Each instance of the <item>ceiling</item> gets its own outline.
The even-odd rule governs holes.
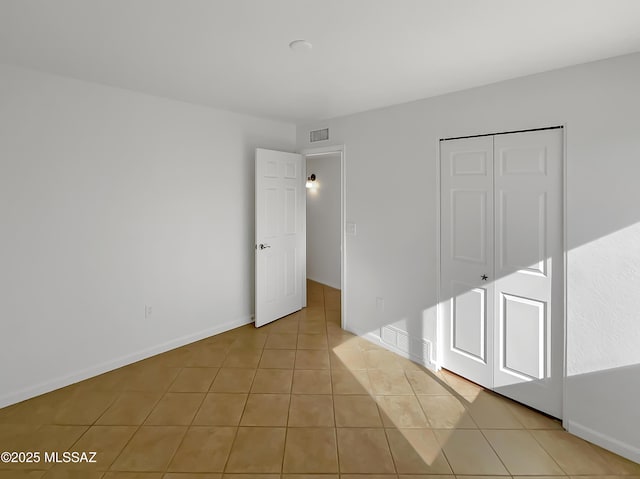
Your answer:
[[[0,0],[0,63],[7,63],[208,106],[294,122],[336,117],[580,63],[640,51],[640,0],[175,0]],[[309,52],[292,52],[287,45],[294,39],[306,39],[314,45]]]

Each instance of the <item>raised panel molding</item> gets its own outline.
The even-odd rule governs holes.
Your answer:
[[[297,266],[297,259],[298,253],[296,248],[288,251],[283,255],[284,259],[284,296],[293,296],[297,294],[298,287],[297,286],[299,282],[296,276]]]
[[[263,261],[265,261],[265,272],[274,271],[280,266],[275,255],[271,250],[267,250],[263,256]],[[276,282],[267,282],[267,286],[265,289],[266,292],[265,296],[265,300],[267,303],[274,302],[277,296],[277,286]]]
[[[531,147],[515,148],[504,148],[499,152],[500,162],[500,172],[503,176],[512,175],[540,175],[545,176],[547,173],[547,155],[546,148],[535,146]]]
[[[547,275],[547,194],[543,192],[511,192],[499,191],[498,196],[499,220],[499,266],[502,271],[520,271],[545,276]],[[522,224],[528,220],[528,225]]]
[[[473,262],[482,264],[486,264],[486,213],[487,203],[486,192],[479,190],[451,190],[451,243],[450,249],[453,259]],[[465,231],[465,235],[457,235],[456,231]],[[473,224],[468,221],[469,217],[474,218]],[[460,223],[465,217],[464,226]]]
[[[297,172],[296,169],[296,163],[292,161],[287,161],[284,165],[284,178],[289,179],[294,179],[298,178]]]
[[[547,312],[546,303],[538,300],[502,293],[500,326],[500,366],[503,371],[525,380],[539,380],[545,378],[547,349],[547,328],[546,324]]]
[[[278,234],[278,218],[273,216],[269,214],[270,211],[274,211],[277,205],[278,201],[278,192],[276,188],[269,188],[265,190],[264,195],[265,200],[264,204],[265,212],[265,238],[272,238]]]
[[[270,160],[266,162],[264,176],[267,177],[271,178],[275,178],[279,177],[278,170],[278,162],[274,160]]]
[[[487,331],[486,316],[487,290],[458,282],[452,282],[453,295],[451,309],[451,348],[458,353],[485,364],[487,363],[486,351]],[[459,318],[465,317],[464,322]]]
[[[485,151],[470,151],[468,152],[453,153],[451,160],[451,175],[456,176],[479,175],[486,176],[487,172],[487,156]]]
[[[296,219],[297,217],[297,188],[293,187],[287,187],[284,192],[285,198],[284,197],[285,205],[285,216],[284,227],[285,229],[284,234],[295,235],[297,231]]]

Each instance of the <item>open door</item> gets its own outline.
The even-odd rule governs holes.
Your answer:
[[[306,272],[305,188],[302,156],[297,154],[256,148],[255,191],[256,205],[255,244],[255,326],[259,327],[301,309],[304,305]]]

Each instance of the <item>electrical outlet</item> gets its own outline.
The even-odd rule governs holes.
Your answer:
[[[376,297],[376,309],[380,311],[383,311],[384,309],[384,299],[381,297]]]
[[[153,307],[150,305],[145,305],[145,319],[149,318],[152,315],[153,311]]]

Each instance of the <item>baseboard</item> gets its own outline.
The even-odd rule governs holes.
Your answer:
[[[339,284],[332,284],[332,282],[313,278],[308,275],[307,274],[307,279],[323,285],[328,286],[332,288],[340,290],[342,286],[338,283]]]
[[[640,448],[626,443],[582,425],[573,421],[565,420],[562,424],[568,432],[597,445],[635,462],[640,463]]]
[[[382,347],[431,370],[436,370],[436,364],[429,355],[429,360],[425,361],[422,356],[419,357],[397,347],[382,340],[380,336],[370,332],[360,332],[356,330],[348,330],[351,332],[374,344]]]
[[[225,323],[193,334],[188,335],[133,353],[77,371],[7,394],[0,396],[0,408],[11,405],[96,376],[133,363],[162,353],[200,340],[253,322],[253,314],[251,317],[243,318]]]

